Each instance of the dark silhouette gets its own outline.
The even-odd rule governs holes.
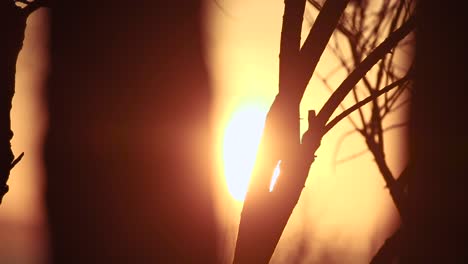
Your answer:
[[[211,89],[205,65],[201,29],[201,1],[172,2],[168,1],[111,1],[56,1],[52,8],[52,71],[45,96],[49,112],[49,125],[44,148],[44,157],[47,174],[47,202],[53,263],[215,263],[219,261],[216,248],[217,236],[211,197],[211,143],[210,119]],[[327,0],[303,47],[299,45],[305,0],[286,0],[281,43],[279,92],[268,114],[258,159],[243,209],[234,263],[267,263],[298,200],[321,139],[333,126],[363,105],[414,77],[414,98],[411,106],[410,135],[411,163],[397,182],[385,169],[386,164],[378,164],[406,225],[388,239],[382,248],[389,247],[390,251],[379,251],[373,261],[382,263],[399,254],[401,263],[464,263],[466,220],[464,210],[466,185],[462,182],[468,168],[464,159],[468,132],[463,124],[466,82],[465,68],[458,61],[466,62],[466,40],[460,37],[459,25],[463,25],[463,9],[454,3],[449,6],[420,1],[415,16],[410,17],[356,65],[316,116],[314,109],[309,112],[309,130],[299,139],[299,105],[306,86],[334,29],[340,29],[339,20],[348,1]],[[0,3],[0,24],[7,41],[0,41],[0,108],[0,200],[6,192],[9,172],[22,157],[15,159],[10,146],[12,135],[9,113],[14,89],[15,63],[23,41],[26,18],[34,10],[49,3],[45,1],[20,2],[27,6],[21,9],[12,1]],[[417,25],[416,63],[411,73],[377,91],[331,120],[331,115],[367,72],[397,45]],[[374,138],[366,143],[376,157],[382,156],[380,115],[374,113],[365,136]],[[268,191],[273,168],[281,161],[281,174],[273,192]],[[400,192],[406,184],[409,192],[403,196]],[[323,255],[323,261],[332,260],[331,255]],[[362,4],[366,1],[349,1]]]
[[[211,138],[210,123],[211,90],[204,59],[204,48],[201,32],[201,1],[146,1],[56,1],[52,7],[51,50],[51,74],[45,96],[49,112],[49,123],[44,150],[47,178],[46,195],[53,263],[217,263],[217,235],[212,202]]]
[[[410,93],[414,74],[411,68],[412,56],[407,56],[406,60],[395,54],[410,45],[414,47],[414,38],[410,37],[398,45],[390,55],[385,57],[374,67],[375,71],[371,75],[364,76],[361,84],[356,85],[352,90],[355,103],[353,107],[345,110],[338,116],[347,117],[356,132],[364,138],[367,149],[343,159],[342,161],[350,161],[370,151],[400,216],[400,222],[404,226],[404,220],[407,216],[406,197],[407,180],[411,171],[408,166],[397,179],[389,168],[384,149],[385,133],[390,130],[405,127],[408,122],[402,122],[385,127],[383,125],[384,120],[392,113],[409,103],[411,97]],[[414,1],[379,1],[377,6],[370,6],[368,1],[361,1],[359,4],[355,3],[342,17],[329,47],[339,62],[339,67],[349,73],[358,66],[368,51],[374,49],[378,44],[379,39],[390,34],[403,23],[405,19],[413,13]],[[391,263],[400,252],[403,232],[399,230],[386,241],[376,254],[371,263]],[[327,88],[334,91],[327,80],[337,71],[333,70],[325,77],[319,77]],[[321,10],[321,4],[314,0],[308,0],[317,10]],[[349,116],[349,112],[357,110],[359,114],[356,121]],[[358,97],[358,92],[372,95],[361,101]],[[337,145],[340,146],[342,141],[353,132],[351,131],[344,134]],[[365,114],[363,105],[371,103],[367,110],[370,116]],[[378,95],[385,93],[383,100],[379,100]],[[338,118],[336,123],[343,118]]]
[[[320,141],[324,134],[358,106],[329,121],[331,116],[346,96],[374,65],[393,49],[398,43],[414,29],[416,19],[412,16],[371,51],[350,73],[331,96],[315,117],[309,119],[314,122],[309,127],[318,128],[316,132],[305,132],[306,137],[313,134],[316,142],[300,142],[299,127],[299,107],[303,94],[323,51],[339,21],[348,2],[343,0],[330,0],[326,1],[302,47],[300,47],[300,36],[305,0],[291,0],[285,2],[280,48],[279,92],[274,101],[267,116],[256,162],[243,208],[236,247],[234,263],[268,263],[303,189],[311,165],[315,158],[315,152],[320,145]],[[273,169],[281,159],[281,171],[274,190],[270,193],[269,188]],[[368,102],[382,93],[374,93],[364,101]]]
[[[460,26],[466,24],[466,13],[460,3],[445,4],[435,1],[418,1],[416,12],[417,17],[414,98],[411,104],[409,131],[410,156],[414,164],[414,170],[408,180],[408,210],[407,239],[401,263],[467,263],[466,241],[467,227],[466,179],[468,168],[466,156],[468,128],[465,124],[467,111],[465,107],[467,98],[466,90],[468,81],[466,72],[467,50],[467,40],[460,31]]]
[[[11,129],[10,111],[12,106],[12,101],[14,93],[16,68],[16,60],[23,43],[25,26],[26,26],[26,19],[21,13],[20,8],[15,6],[14,2],[10,1],[2,1],[0,5],[0,24],[2,37],[4,40],[0,41],[0,83],[1,87],[0,92],[0,169],[0,204],[3,197],[8,191],[8,187],[7,183],[14,158],[11,148],[10,141],[13,136]]]
[[[10,170],[22,159],[23,153],[15,159],[11,147],[10,141],[14,135],[11,129],[10,111],[12,107],[12,101],[15,91],[16,62],[20,51],[23,45],[24,35],[26,25],[26,21],[29,15],[40,7],[49,5],[49,1],[36,1],[31,3],[20,1],[1,1],[0,6],[0,33],[2,37],[2,41],[0,41],[0,205],[4,196],[9,189],[7,182],[10,174]],[[17,6],[18,3],[24,4],[24,7]]]

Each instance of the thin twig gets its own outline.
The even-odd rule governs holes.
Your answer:
[[[24,152],[22,152],[12,163],[10,167],[10,170],[12,170],[22,159],[24,155]]]
[[[323,83],[328,90],[332,93],[333,93],[333,90],[328,83],[325,78],[320,77],[320,76],[318,73],[317,76]],[[347,117],[354,129],[359,130],[359,129],[356,123],[349,114]],[[343,111],[347,109],[345,107],[342,102],[339,106]]]
[[[341,148],[341,146],[346,138],[354,133],[359,132],[363,133],[360,131],[362,130],[350,130],[341,135],[339,139],[337,141],[333,154],[333,161],[336,165],[337,159],[337,158],[339,151]]]
[[[367,153],[370,150],[367,148],[364,149],[354,154],[348,156],[344,158],[337,161],[337,165],[350,161],[363,155]]]
[[[325,124],[341,102],[360,79],[362,79],[369,70],[392,49],[396,46],[396,44],[413,30],[415,26],[415,18],[413,15],[409,20],[404,23],[399,29],[394,32],[383,42],[363,61],[355,69],[341,84],[320,111],[317,117],[321,123]]]
[[[354,111],[378,97],[396,87],[407,81],[409,77],[407,76],[395,82],[382,89],[370,96],[349,108],[337,116],[325,126],[324,133],[325,134],[326,133],[337,124],[337,123],[350,114]]]
[[[408,122],[402,122],[404,123],[400,123],[392,125],[391,125],[383,129],[384,132],[387,132],[392,130],[395,129],[403,127],[406,127],[408,124]]]

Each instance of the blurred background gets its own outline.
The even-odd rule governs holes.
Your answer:
[[[207,0],[205,14],[206,59],[209,67],[214,91],[213,123],[216,137],[215,154],[216,166],[215,199],[221,236],[219,240],[223,263],[231,263],[241,209],[265,116],[278,90],[278,61],[281,26],[284,5],[283,1]],[[367,149],[364,139],[359,133],[353,133],[353,126],[346,120],[342,120],[323,140],[300,200],[296,207],[276,250],[271,263],[367,263],[383,242],[399,226],[399,216],[372,155]],[[0,263],[47,263],[47,227],[42,195],[44,178],[41,160],[41,143],[47,121],[46,111],[42,99],[44,81],[48,73],[48,10],[40,9],[29,16],[24,45],[17,62],[16,91],[13,103],[12,126],[15,134],[12,143],[15,155],[25,151],[25,157],[12,171],[9,182],[10,190],[0,208]],[[320,77],[327,76],[327,84],[335,89],[348,74],[331,49],[326,49],[301,103],[301,132],[307,129],[307,111],[311,109],[318,111],[331,94]],[[404,126],[385,132],[385,152],[388,165],[394,175],[399,175],[407,163],[406,131]],[[383,125],[388,127],[406,120],[407,107],[402,107],[389,114]],[[317,9],[308,4],[303,25],[303,41],[318,13]],[[398,60],[403,69],[407,68],[412,55],[412,50],[404,50]],[[353,97],[345,100],[346,107],[353,105]],[[352,117],[358,118],[355,112]]]

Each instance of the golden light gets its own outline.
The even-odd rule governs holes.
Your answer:
[[[271,193],[274,189],[274,187],[279,176],[280,172],[281,159],[276,166],[273,172],[273,174],[269,189],[269,190]]]
[[[260,105],[252,104],[242,106],[235,111],[228,122],[224,135],[223,150],[223,161],[224,173],[229,192],[234,199],[241,202],[244,200],[247,191],[249,180],[255,161],[257,151],[264,125],[267,109]]]

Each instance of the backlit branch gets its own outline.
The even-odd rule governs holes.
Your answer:
[[[322,8],[303,45],[300,51],[300,59],[299,66],[302,71],[301,77],[293,98],[298,102],[300,102],[308,83],[312,76],[323,52],[332,34],[335,29],[342,14],[349,0],[327,0]]]
[[[354,38],[354,34],[349,30],[347,29],[342,20],[341,19],[337,25],[336,29],[348,38]],[[315,0],[308,0],[309,3],[319,11],[321,11],[322,7],[322,5]]]
[[[366,73],[381,59],[392,49],[398,44],[398,42],[411,32],[415,26],[415,20],[413,16],[400,27],[399,29],[394,32],[372,52],[368,55],[366,59],[360,63],[352,73],[346,78],[329,99],[321,110],[318,115],[319,121],[325,124],[341,102],[349,92]]]
[[[325,126],[324,134],[325,133],[326,133],[331,129],[339,122],[353,112],[368,103],[374,100],[378,97],[401,85],[408,80],[409,76],[407,76],[395,82],[382,89],[363,100],[342,112],[341,114],[336,117]]]
[[[285,5],[280,43],[279,68],[280,73],[279,78],[279,88],[280,94],[290,92],[285,90],[285,89],[289,90],[291,80],[296,78],[295,75],[296,71],[295,70],[296,64],[299,56],[302,21],[305,8],[305,0],[285,0]]]
[[[329,91],[333,93],[333,90],[328,83],[325,78],[319,76],[319,74],[317,74],[318,77]],[[347,117],[349,121],[355,130],[359,129],[357,125],[353,119],[352,119],[350,115],[347,116]],[[342,102],[339,106],[344,112],[346,109]]]
[[[352,160],[357,158],[369,152],[369,149],[366,148],[354,154],[348,156],[344,158],[337,161],[337,164],[341,164]]]

